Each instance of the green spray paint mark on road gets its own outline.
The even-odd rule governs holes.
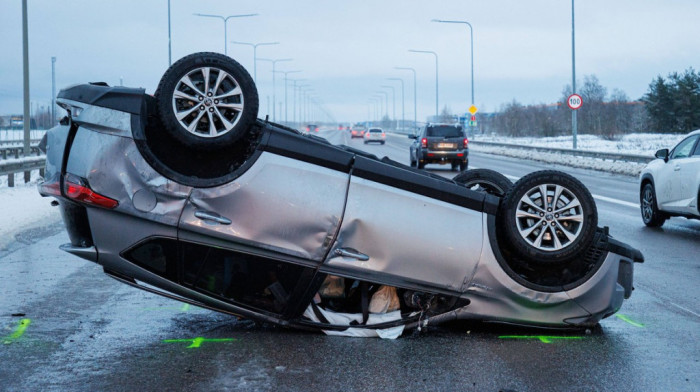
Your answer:
[[[231,338],[208,339],[200,337],[192,339],[171,339],[163,340],[164,343],[191,343],[187,348],[199,348],[203,342],[234,342],[239,339]]]
[[[503,336],[499,336],[500,339],[537,339],[544,343],[552,343],[553,340],[579,340],[584,338],[580,336],[553,336],[535,335],[531,336],[519,335],[505,335]]]
[[[188,303],[184,303],[182,307],[180,309],[181,311],[186,312],[189,310],[190,305]]]
[[[3,341],[4,344],[9,344],[18,339],[23,335],[29,325],[30,325],[31,321],[30,319],[21,319],[18,326],[12,334],[4,338]]]
[[[627,316],[620,314],[616,314],[616,317],[632,325],[640,328],[644,328],[645,326],[644,324],[637,322],[631,319]]]

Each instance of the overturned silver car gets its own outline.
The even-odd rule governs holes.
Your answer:
[[[107,275],[127,284],[188,303],[226,313],[297,328],[341,332],[353,329],[375,331],[421,327],[457,318],[547,327],[587,327],[616,312],[632,291],[633,263],[644,261],[640,252],[611,238],[606,228],[598,228],[596,206],[588,190],[572,176],[556,171],[534,172],[514,184],[486,171],[466,171],[451,180],[314,136],[257,118],[258,98],[253,80],[237,62],[217,53],[197,53],[179,60],[164,75],[154,96],[147,95],[143,89],[110,87],[102,83],[78,85],[61,90],[57,100],[69,115],[46,135],[46,179],[39,187],[40,194],[57,198],[71,242],[61,249],[101,265]],[[371,304],[381,292],[388,306]]]

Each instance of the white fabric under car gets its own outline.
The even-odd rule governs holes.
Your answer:
[[[405,326],[400,326],[383,329],[369,329],[358,327],[350,327],[343,331],[323,330],[324,333],[330,336],[365,337],[378,337],[384,339],[397,339],[402,333]],[[331,324],[338,325],[348,325],[353,321],[362,322],[362,314],[338,313],[323,309],[319,307],[318,309]],[[368,325],[382,323],[401,319],[401,312],[398,310],[393,312],[377,314],[370,313],[367,322]],[[314,322],[321,322],[316,316],[311,306],[308,306],[303,315]]]

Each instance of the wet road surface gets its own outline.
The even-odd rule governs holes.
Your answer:
[[[0,253],[0,343],[0,389],[10,391],[45,390],[101,391],[148,390],[310,391],[314,390],[547,391],[696,391],[700,382],[700,319],[698,278],[700,261],[700,222],[674,218],[657,231],[644,228],[637,210],[622,203],[598,201],[600,224],[609,226],[613,236],[644,251],[646,263],[635,265],[635,291],[617,315],[604,320],[590,331],[562,332],[463,322],[430,328],[427,333],[410,334],[394,341],[332,337],[268,326],[179,303],[128,287],[102,274],[101,267],[58,250],[59,245],[69,240],[58,224],[22,234],[18,243]],[[623,200],[625,186],[636,192],[636,179],[582,171],[573,172],[597,194],[634,204],[636,195]],[[471,166],[494,168],[516,178],[545,165],[472,153]],[[407,144],[389,142],[384,146],[363,146],[361,140],[348,140],[344,143],[402,161],[408,161]],[[453,176],[446,166],[427,166],[432,172]],[[607,181],[616,184],[614,194],[606,193]]]

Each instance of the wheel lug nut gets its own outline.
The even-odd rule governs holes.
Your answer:
[[[548,210],[546,211],[551,212],[552,210],[552,208],[550,207],[546,209]]]
[[[214,112],[214,108],[209,108],[210,113],[211,112]]]
[[[542,212],[540,214],[541,217],[544,217],[545,214]]]
[[[198,96],[199,101],[201,101],[205,98],[203,96]]]
[[[542,226],[546,226],[548,224],[546,222],[542,222]]]
[[[200,110],[204,110],[205,109],[204,105],[200,105]]]
[[[555,226],[555,222],[551,222],[551,226],[555,227],[553,226]]]
[[[207,94],[208,97],[211,97],[212,95],[211,91],[210,93],[209,91]]]
[[[555,214],[555,218],[559,218],[559,214]]]
[[[218,100],[214,100],[215,105],[216,104],[219,104],[219,100],[217,99]]]

